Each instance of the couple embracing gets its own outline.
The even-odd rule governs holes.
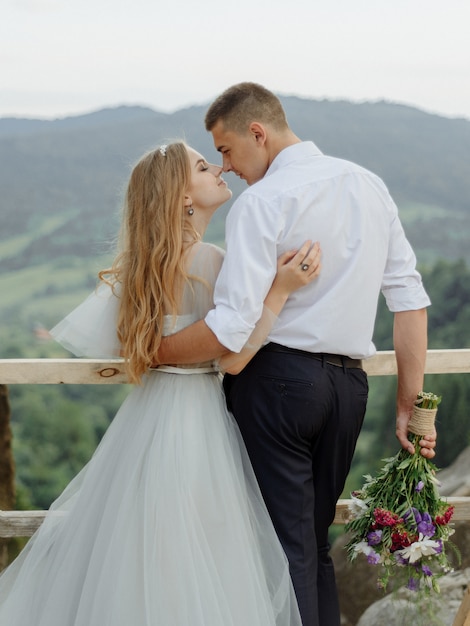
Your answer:
[[[355,164],[323,155],[313,142],[300,140],[291,130],[278,97],[257,83],[241,83],[226,90],[209,108],[205,120],[223,164],[215,166],[182,141],[160,146],[142,158],[133,169],[127,189],[118,253],[112,266],[100,273],[99,288],[51,331],[55,338],[79,356],[123,356],[134,388],[119,410],[91,460],[57,499],[40,530],[0,579],[0,621],[12,625],[73,626],[339,626],[340,620],[333,565],[329,556],[328,533],[348,473],[366,409],[368,387],[362,361],[375,353],[372,336],[378,298],[381,290],[394,317],[394,341],[399,371],[396,434],[403,447],[410,448],[406,430],[416,396],[422,388],[427,341],[426,307],[430,304],[393,202],[381,179]],[[250,186],[233,204],[226,222],[226,253],[201,239],[213,213],[232,196],[221,174],[232,170]],[[435,435],[420,441],[422,455],[434,457]]]

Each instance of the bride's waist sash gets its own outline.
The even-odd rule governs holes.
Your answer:
[[[150,368],[150,371],[155,371],[168,373],[188,375],[193,374],[217,374],[220,372],[213,367],[198,367],[190,368],[162,365],[155,368]]]

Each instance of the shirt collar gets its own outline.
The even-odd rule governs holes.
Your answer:
[[[265,175],[266,177],[279,169],[303,158],[322,155],[322,153],[312,141],[304,141],[302,142],[293,144],[283,149],[275,158],[272,162]]]

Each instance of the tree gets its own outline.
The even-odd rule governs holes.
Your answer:
[[[6,385],[0,384],[0,510],[13,510],[15,501],[15,470],[12,449],[12,437],[10,425],[10,408],[8,396],[8,389]],[[5,568],[8,562],[8,557],[9,541],[0,537],[0,571]]]

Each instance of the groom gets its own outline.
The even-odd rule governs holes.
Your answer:
[[[328,529],[334,519],[336,502],[343,490],[366,409],[368,383],[361,361],[375,354],[372,339],[378,298],[381,290],[394,317],[394,343],[398,367],[398,382],[396,434],[403,448],[414,451],[407,437],[407,426],[417,393],[422,389],[427,342],[427,311],[430,302],[416,268],[416,259],[402,229],[396,207],[380,178],[352,163],[323,155],[313,142],[302,142],[291,130],[278,97],[257,83],[241,83],[226,90],[210,107],[204,120],[222,157],[224,171],[232,171],[250,186],[231,207],[226,226],[226,256],[214,293],[215,307],[204,319],[163,341],[157,358],[160,363],[200,362],[214,358],[228,350],[240,352],[260,316],[265,296],[276,272],[276,258],[286,250],[298,248],[306,238],[321,242],[323,273],[310,285],[292,294],[268,337],[268,342],[240,374],[223,379],[227,402],[238,423],[267,506],[287,556],[304,626],[339,626],[340,619],[333,565],[329,556]],[[435,434],[420,442],[422,455],[434,457]]]

